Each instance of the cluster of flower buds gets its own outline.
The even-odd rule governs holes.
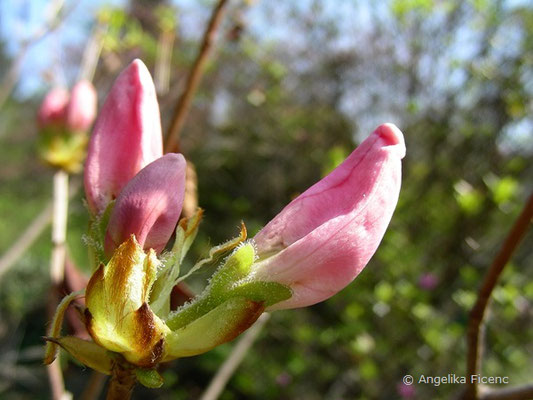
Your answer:
[[[94,86],[86,80],[82,80],[75,85],[70,94],[67,90],[60,88],[53,88],[45,97],[38,112],[38,123],[40,131],[38,149],[41,157],[45,162],[54,167],[63,169],[69,172],[79,172],[82,166],[88,139],[87,132],[95,118],[97,109],[97,95]]]
[[[88,241],[94,262],[94,272],[85,290],[86,308],[83,314],[84,321],[93,341],[60,336],[61,319],[68,304],[83,292],[67,296],[59,307],[48,340],[61,346],[86,365],[107,374],[119,359],[135,368],[139,381],[148,386],[157,386],[162,382],[155,369],[158,363],[203,353],[234,338],[252,325],[263,311],[307,306],[327,299],[348,285],[362,270],[376,250],[385,232],[397,202],[401,180],[401,160],[406,152],[402,133],[392,124],[381,125],[336,169],[290,203],[251,240],[247,240],[244,224],[239,236],[211,249],[207,257],[194,265],[186,275],[180,276],[180,267],[196,235],[202,215],[201,209],[192,218],[179,220],[184,196],[186,162],[181,154],[163,154],[159,110],[154,87],[149,72],[141,61],[135,59],[116,80],[97,120],[91,138],[85,170],[85,187],[89,209],[92,215]],[[185,305],[175,310],[170,309],[170,295],[174,287],[192,273],[231,251],[215,272],[203,292]],[[55,349],[50,345],[46,361],[53,360]],[[170,250],[168,242],[174,232],[175,240]]]

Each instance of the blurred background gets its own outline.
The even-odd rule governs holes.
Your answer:
[[[334,168],[381,122],[395,122],[405,134],[407,148],[400,201],[385,238],[371,262],[353,284],[328,301],[305,309],[274,313],[219,399],[449,399],[461,390],[459,384],[402,386],[402,376],[465,374],[467,320],[483,277],[533,187],[533,3],[519,0],[391,0],[379,2],[360,0],[247,1],[231,0],[181,137],[180,150],[197,167],[199,204],[207,212],[189,262],[194,263],[212,246],[236,235],[242,219],[252,235],[294,197]],[[142,58],[155,78],[165,132],[199,48],[203,32],[214,4],[213,0],[48,1],[3,0],[0,5],[0,256],[5,253],[51,199],[53,171],[36,158],[36,112],[45,93],[55,85],[72,86],[91,56],[100,105],[117,75],[134,58]],[[48,227],[0,278],[0,399],[48,399],[48,382],[42,362],[42,340],[47,322],[45,307],[49,285],[50,231]],[[483,375],[508,377],[512,386],[533,382],[533,256],[533,236],[530,231],[496,286],[487,321]],[[162,370],[166,382],[161,390],[136,389],[134,399],[197,399],[234,346],[232,342],[200,356],[178,360]],[[80,190],[69,204],[68,250],[73,262],[89,273],[84,238],[89,217]],[[91,372],[64,358],[66,388],[78,398]],[[208,275],[198,275],[191,285],[200,290]],[[87,51],[92,44],[100,51]]]

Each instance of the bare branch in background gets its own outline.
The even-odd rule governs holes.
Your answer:
[[[244,358],[256,339],[270,317],[269,313],[263,313],[256,323],[244,333],[235,346],[229,356],[224,362],[215,375],[206,390],[201,397],[200,400],[214,400],[218,399],[230,379]]]
[[[103,38],[105,35],[107,30],[107,26],[105,26],[98,24],[93,29],[84,51],[82,60],[78,76],[78,80],[84,80],[92,81],[100,56],[103,45]]]
[[[42,233],[51,222],[53,206],[51,200],[38,215],[33,220],[22,234],[4,254],[0,259],[0,279],[9,269],[28,249]]]
[[[533,383],[528,385],[501,389],[489,390],[484,393],[482,392],[480,396],[480,400],[524,400],[533,399]]]
[[[169,89],[170,71],[172,58],[172,54],[175,38],[175,30],[169,31],[162,31],[159,36],[158,43],[155,66],[155,72],[154,77],[156,89],[159,95],[163,95],[167,93]]]
[[[38,215],[34,219],[22,234],[4,254],[0,260],[0,279],[13,265],[33,244],[40,236],[50,223],[52,218],[53,206],[51,200]],[[72,199],[79,191],[81,187],[80,182],[75,182],[69,190],[69,198]]]
[[[54,175],[53,204],[52,235],[52,251],[50,267],[50,274],[52,285],[58,285],[63,281],[66,250],[65,246],[66,238],[68,211],[68,202],[69,198],[68,191],[68,173],[62,170],[58,170]]]
[[[66,251],[66,240],[69,196],[68,189],[68,182],[69,178],[68,173],[60,169],[55,172],[53,180],[53,204],[52,227],[52,249],[50,265],[50,274],[51,284],[48,310],[51,318],[53,316],[56,308],[60,300],[59,288],[63,280],[64,274]],[[59,358],[47,365],[47,369],[53,400],[64,400],[71,397],[65,390],[64,381]]]
[[[72,396],[69,392],[65,391],[63,375],[61,369],[59,359],[57,359],[51,364],[46,366],[49,382],[51,388],[52,400],[72,400]]]
[[[495,287],[502,272],[530,226],[533,215],[533,193],[529,198],[525,206],[515,222],[503,245],[486,274],[478,295],[476,302],[471,310],[468,327],[467,336],[467,376],[472,376],[478,373],[481,365],[482,349],[483,320],[492,292]],[[466,400],[475,400],[479,398],[477,380],[467,379],[467,387],[462,398]]]
[[[165,148],[166,152],[173,152],[178,151],[179,145],[179,137],[187,116],[192,100],[203,75],[205,65],[208,59],[216,37],[217,29],[221,22],[228,0],[220,0],[214,9],[211,18],[204,34],[200,50],[187,79],[185,89],[176,106],[166,137]]]

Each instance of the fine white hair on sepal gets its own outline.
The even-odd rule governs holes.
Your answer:
[[[242,242],[238,245],[237,246],[232,253],[232,254],[239,250],[241,248],[247,245],[251,245],[254,251],[254,262],[257,261],[258,257],[257,252],[258,254],[257,245],[253,239],[249,239]]]
[[[103,251],[103,244],[93,238],[89,235],[87,234],[83,234],[81,239],[84,245],[88,246],[92,246],[95,249],[99,251]]]

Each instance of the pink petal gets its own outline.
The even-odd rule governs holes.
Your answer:
[[[117,199],[108,225],[105,243],[105,250],[107,255],[111,255],[116,248],[134,234],[140,245],[146,249],[153,248],[157,253],[163,250],[174,230],[181,212],[184,194],[185,182],[186,161],[181,154],[170,153],[149,164],[138,173],[125,187]]]
[[[89,146],[84,179],[87,198],[90,210],[95,214],[102,212],[110,201],[117,197],[122,189],[130,179],[145,166],[162,155],[162,136],[159,109],[154,86],[150,75],[145,65],[138,59],[132,62],[119,76],[115,82],[104,104],[95,124]]]
[[[82,80],[74,86],[71,92],[71,97],[66,110],[67,127],[73,131],[86,131],[91,125],[96,115],[97,107],[97,94],[93,85],[88,80]]]
[[[329,298],[350,283],[362,270],[376,250],[390,221],[398,199],[401,181],[401,160],[406,153],[402,132],[392,124],[384,124],[379,127],[336,169],[289,204],[254,237],[260,259],[256,266],[255,277],[260,280],[273,281],[288,285],[293,289],[293,298],[279,304],[273,308],[291,308],[307,306]]]
[[[67,90],[60,88],[53,88],[44,98],[38,112],[38,122],[41,128],[53,124],[60,124],[64,123],[66,109],[69,98],[69,94]]]

